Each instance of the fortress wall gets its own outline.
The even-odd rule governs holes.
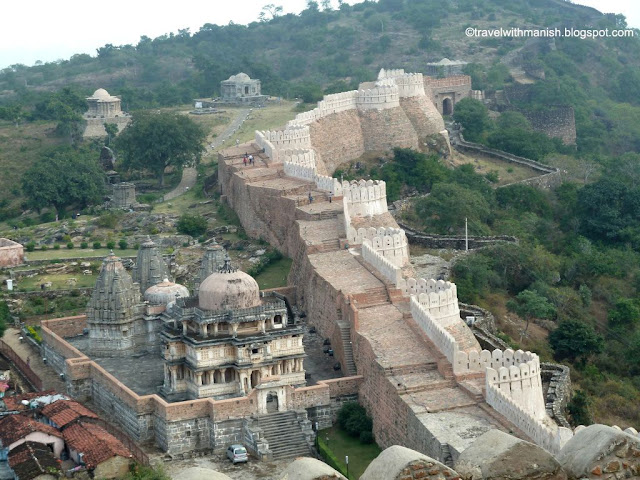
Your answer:
[[[412,296],[410,301],[411,313],[416,322],[427,335],[430,339],[446,357],[449,362],[454,366],[456,355],[458,349],[455,338],[425,309],[420,305],[416,296]]]
[[[409,407],[403,400],[380,364],[368,340],[356,332],[354,336],[353,347],[354,358],[358,359],[358,373],[364,377],[360,392],[359,400],[374,420],[373,425],[373,432],[377,443],[383,448],[393,445],[403,445],[409,448],[416,448],[407,439]]]
[[[420,73],[411,73],[400,76],[394,78],[399,90],[399,95],[401,99],[406,98],[420,96],[424,97],[425,93],[423,75]]]
[[[383,227],[376,229],[372,227],[367,229],[361,227],[357,230],[350,225],[347,229],[347,241],[351,245],[363,244],[366,240],[373,250],[397,267],[403,267],[409,264],[409,253],[408,242],[403,230],[391,227],[387,228]]]
[[[347,161],[359,157],[365,153],[363,132],[361,126],[361,120],[356,109],[352,109],[323,118],[309,126],[311,134],[311,144],[316,153],[318,164],[322,163],[328,173],[332,174],[338,166]]]
[[[382,256],[380,252],[376,251],[369,240],[365,240],[362,245],[362,258],[379,272],[380,272],[387,281],[395,285],[400,281],[402,273],[401,268],[397,266],[388,259]]]
[[[533,111],[519,110],[529,121],[533,129],[539,132],[543,133],[552,138],[560,138],[565,145],[576,145],[576,131],[574,110],[571,106],[557,105],[546,105],[544,109],[539,111]]]
[[[397,108],[383,109],[385,110],[370,109],[364,110],[359,112],[362,133],[364,140],[364,151],[368,152],[377,151],[388,151],[395,147],[419,149],[419,143],[418,136],[405,112],[400,107],[398,102]]]
[[[364,111],[373,109],[378,110],[390,109],[399,107],[399,91],[398,86],[394,83],[390,83],[385,85],[380,85],[370,89],[359,90],[356,99],[356,105],[357,109]]]
[[[437,132],[441,132],[445,130],[444,122],[442,117],[431,101],[425,96],[415,96],[408,98],[401,98],[400,105],[411,123],[420,141],[424,141],[425,138]]]
[[[257,144],[258,148],[264,150],[267,156],[271,159],[272,163],[278,163],[280,162],[277,150],[276,149],[271,141],[267,139],[264,133],[256,130],[255,133],[255,143]]]
[[[83,117],[87,124],[83,133],[83,137],[106,137],[107,133],[104,127],[104,123],[109,123],[116,124],[118,128],[118,132],[120,132],[128,125],[132,118],[128,116],[120,116],[118,117],[96,118],[91,118]]]
[[[342,186],[343,202],[345,210],[345,228],[350,227],[350,219],[357,216],[364,217],[370,217],[388,212],[386,197],[386,183],[381,180],[371,181],[359,180],[361,181],[343,182]]]

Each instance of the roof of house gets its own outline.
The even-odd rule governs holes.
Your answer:
[[[83,460],[87,468],[94,468],[101,463],[115,456],[131,457],[130,451],[117,439],[101,427],[95,424],[80,421],[66,428],[63,433],[66,442],[69,448],[83,454]]]
[[[40,432],[58,437],[62,437],[62,435],[57,429],[20,414],[8,415],[0,419],[0,440],[3,446],[8,446],[34,432]]]
[[[9,464],[17,476],[21,480],[30,480],[44,473],[50,473],[52,469],[60,470],[60,466],[58,462],[55,458],[50,448],[43,444],[35,442],[26,442],[12,450],[8,456]]]
[[[20,395],[12,396],[5,396],[3,399],[4,402],[8,411],[22,411],[29,410],[31,406],[22,404],[23,399],[30,402],[38,398],[57,395],[54,390],[49,390],[42,392],[33,392],[25,393]]]
[[[82,417],[99,418],[96,414],[78,402],[73,400],[59,400],[45,406],[42,410],[42,414],[48,418],[60,428],[62,428]]]

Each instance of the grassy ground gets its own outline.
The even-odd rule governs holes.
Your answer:
[[[458,165],[470,163],[475,167],[476,172],[483,175],[494,171],[498,173],[499,180],[494,186],[500,186],[534,177],[540,174],[529,168],[483,155],[467,154],[463,154],[456,152],[453,158],[453,165]]]
[[[72,258],[101,258],[106,257],[109,253],[109,249],[103,248],[98,250],[90,249],[79,249],[75,248],[70,250],[62,246],[61,249],[57,250],[50,249],[46,251],[25,252],[29,260],[54,260]],[[121,257],[129,257],[137,255],[137,250],[133,249],[128,249],[122,250],[118,249],[114,249],[114,255]]]
[[[361,444],[359,440],[350,436],[336,425],[329,429],[321,430],[319,434],[321,440],[333,453],[338,460],[339,466],[346,472],[345,456],[349,456],[349,479],[358,479],[364,472],[368,466],[381,452],[380,448],[375,444]]]
[[[282,259],[272,263],[262,272],[255,278],[261,290],[287,286],[287,278],[292,264],[292,260],[288,258],[282,258]]]
[[[9,122],[0,121],[0,164],[2,171],[0,178],[0,200],[6,199],[11,203],[17,203],[20,199],[19,185],[23,174],[42,153],[52,146],[60,144],[64,140],[47,134],[56,126],[52,122],[38,122],[21,125],[17,127]]]
[[[40,290],[40,285],[51,281],[52,285],[48,290],[52,290],[74,288],[79,288],[94,287],[97,277],[97,268],[92,268],[93,275],[84,275],[81,273],[59,274],[43,274],[28,278],[24,278],[17,282],[16,288],[20,291],[25,291]],[[77,281],[74,283],[69,283],[72,278]]]

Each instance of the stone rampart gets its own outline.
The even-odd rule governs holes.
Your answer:
[[[270,160],[272,164],[280,163],[279,155],[277,150],[274,145],[267,137],[263,132],[259,131],[255,131],[255,142],[259,149],[263,150],[267,156]]]
[[[507,392],[500,388],[498,381],[500,376],[499,372],[494,369],[487,368],[485,390],[486,400],[489,405],[515,425],[537,444],[553,454],[558,454],[561,449],[568,440],[573,436],[573,432],[567,428],[554,425],[549,425],[538,418],[522,406]]]
[[[386,183],[381,180],[359,180],[361,181],[343,182],[342,186],[345,210],[347,210],[350,218],[357,217],[369,217],[388,212],[386,196]]]
[[[368,110],[372,109],[381,110],[399,107],[399,93],[398,86],[394,84],[387,85],[381,85],[371,89],[359,90],[356,99],[356,107],[360,110]]]
[[[571,106],[563,105],[545,105],[544,110],[536,111],[519,110],[529,121],[533,129],[539,132],[543,133],[552,138],[560,138],[565,145],[576,145],[576,131],[574,110]]]
[[[414,230],[402,223],[398,222],[399,226],[403,228],[410,243],[420,245],[429,248],[451,248],[459,250],[465,250],[467,240],[469,249],[475,249],[505,243],[517,243],[517,238],[513,236],[502,235],[498,236],[470,236],[466,237],[462,235],[447,235],[425,234]]]
[[[356,230],[352,225],[347,228],[347,241],[351,246],[363,244],[365,240],[369,241],[371,246],[375,251],[395,265],[399,267],[406,266],[409,262],[409,255],[408,242],[403,230],[391,227],[381,227],[377,229],[372,227],[368,228],[360,228]]]
[[[458,351],[458,347],[455,338],[425,309],[416,296],[412,296],[410,302],[411,314],[416,322],[431,340],[446,357],[449,362],[454,366],[456,356]]]
[[[395,285],[401,280],[402,269],[389,259],[384,256],[372,246],[371,241],[367,239],[365,239],[362,245],[362,258],[379,272],[381,273],[386,280]]]

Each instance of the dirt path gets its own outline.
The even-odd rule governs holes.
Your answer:
[[[206,152],[203,156],[209,156],[220,146],[234,134],[238,129],[248,118],[250,110],[246,109],[239,111],[235,119],[229,125],[211,144],[206,147]],[[178,186],[163,197],[164,201],[167,201],[177,197],[185,193],[195,185],[197,180],[197,170],[193,167],[183,168],[183,172],[181,180]]]

